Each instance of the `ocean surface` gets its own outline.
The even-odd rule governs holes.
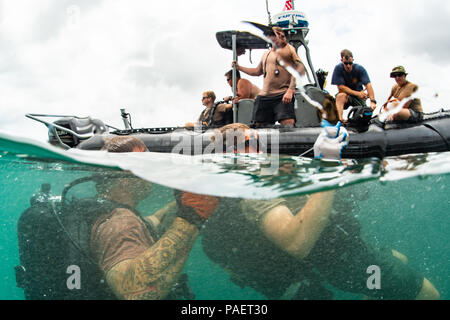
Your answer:
[[[129,170],[136,175],[153,183],[152,194],[139,205],[140,212],[150,215],[173,201],[173,190],[176,189],[226,198],[263,200],[306,195],[332,190],[351,203],[352,213],[360,223],[362,235],[365,241],[378,248],[387,247],[392,248],[407,256],[409,266],[430,280],[438,290],[442,299],[450,299],[450,153],[412,155],[383,159],[344,160],[340,163],[327,163],[300,157],[231,155],[189,156],[149,153],[127,154],[111,154],[89,151],[66,152],[32,140],[15,138],[0,133],[0,261],[0,300],[24,300],[24,291],[16,286],[14,267],[20,264],[17,229],[18,220],[23,212],[30,207],[30,197],[45,184],[50,184],[52,196],[60,195],[67,184],[79,178],[95,174],[106,174]],[[263,294],[247,286],[243,288],[232,281],[229,273],[208,258],[204,251],[199,236],[183,271],[188,274],[190,286],[197,300],[229,300],[267,299]],[[361,299],[362,295],[346,292],[329,285],[335,299]]]

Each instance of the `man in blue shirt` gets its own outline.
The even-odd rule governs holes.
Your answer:
[[[338,110],[340,121],[343,121],[343,110],[348,108],[350,106],[367,106],[366,101],[369,97],[371,102],[370,106],[374,111],[376,108],[376,102],[373,88],[370,81],[368,74],[364,67],[353,62],[353,53],[346,49],[341,52],[341,63],[336,66],[333,73],[332,81],[332,85],[337,85],[339,92],[336,98],[336,106]]]

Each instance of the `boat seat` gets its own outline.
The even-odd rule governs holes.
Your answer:
[[[89,117],[83,118],[67,117],[69,118],[63,118],[56,121],[54,123],[64,128],[67,128],[68,130],[57,129],[51,126],[49,128],[49,139],[50,143],[67,147],[73,147],[79,144],[83,140],[88,139],[96,134],[100,134],[108,132],[106,125],[100,120]],[[75,133],[81,136],[77,137],[74,133]]]
[[[86,118],[71,118],[69,122],[70,128],[75,132],[79,134],[85,135],[88,134],[92,135],[97,134],[101,134],[107,132],[107,129],[104,123],[100,120],[88,117]]]
[[[251,125],[252,121],[254,105],[255,100],[251,99],[243,99],[239,100],[238,108],[237,121],[244,124]]]
[[[296,107],[295,111],[296,115],[296,127],[317,127],[321,125],[321,121],[317,112],[317,108],[312,105],[308,102],[305,99],[301,94],[298,93],[295,95],[296,99]],[[313,100],[322,103],[325,98],[325,92],[318,88],[313,86],[309,86],[305,88],[306,94]]]
[[[297,120],[296,125],[298,127],[317,127],[321,125],[321,121],[319,117],[317,112],[317,108],[313,106],[305,100],[302,95],[297,93],[295,97],[296,97],[296,109],[295,111]],[[250,125],[252,124],[253,112],[255,100],[251,99],[240,99],[238,106],[238,115],[237,119],[239,123]],[[306,87],[306,92],[310,98],[320,103],[322,103],[325,97],[325,93],[321,89],[311,86]]]

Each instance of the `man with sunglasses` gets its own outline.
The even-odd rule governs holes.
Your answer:
[[[336,97],[336,106],[338,110],[340,122],[345,122],[343,118],[343,110],[351,106],[361,106],[366,107],[366,100],[370,97],[370,106],[372,110],[376,110],[376,103],[374,90],[367,72],[363,66],[354,63],[353,55],[351,51],[344,49],[341,53],[341,63],[335,67],[332,78],[332,85],[337,85],[339,92]]]
[[[395,79],[396,84],[393,87],[390,95],[383,107],[387,108],[388,104],[392,104],[394,107],[404,99],[409,97],[419,89],[417,85],[406,80],[407,73],[403,66],[398,66],[394,67],[390,75],[391,78]],[[407,102],[399,112],[387,118],[388,121],[398,121],[419,122],[423,120],[423,111],[420,99],[416,98],[412,100]]]
[[[215,102],[216,96],[212,90],[203,92],[201,101],[205,109],[201,112],[197,121],[204,125],[208,127],[220,127],[228,124],[233,122],[232,104],[224,103],[223,101]],[[194,127],[193,123],[190,122],[185,124],[185,127]]]

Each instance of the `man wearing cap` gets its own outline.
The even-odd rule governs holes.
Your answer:
[[[374,111],[376,108],[376,103],[374,91],[369,77],[367,72],[363,66],[354,63],[353,55],[351,51],[345,49],[341,51],[341,63],[335,67],[332,78],[332,85],[337,85],[339,92],[336,97],[336,106],[338,110],[340,121],[343,121],[343,110],[351,106],[366,106],[366,101],[369,97],[371,102],[370,106]]]
[[[396,83],[393,87],[390,95],[383,107],[387,109],[388,104],[392,103],[394,107],[402,100],[409,97],[419,89],[417,85],[406,80],[407,73],[403,66],[398,66],[393,68],[390,77],[395,79]],[[397,121],[420,122],[423,118],[423,111],[420,99],[416,98],[412,100],[407,102],[399,112],[395,114],[390,116],[387,120],[393,121]]]

